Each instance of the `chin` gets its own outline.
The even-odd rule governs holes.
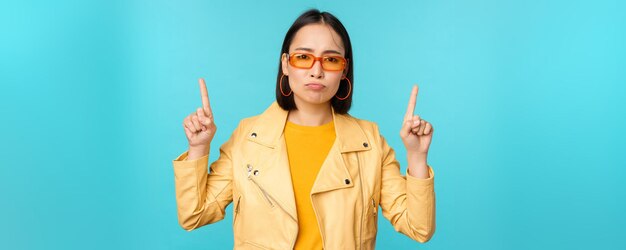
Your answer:
[[[330,99],[328,99],[322,98],[324,99],[316,98],[309,98],[311,99],[307,99],[306,102],[313,104],[322,104],[326,103],[330,101]]]
[[[327,97],[322,95],[316,94],[314,95],[307,95],[303,97],[305,98],[300,98],[302,101],[311,104],[324,104],[330,102],[330,99],[331,101],[332,97]]]

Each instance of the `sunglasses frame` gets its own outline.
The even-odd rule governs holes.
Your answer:
[[[345,70],[348,66],[349,60],[343,57],[338,55],[317,57],[311,53],[307,53],[295,52],[293,53],[285,53],[286,55],[287,60],[289,64],[290,65],[296,68],[303,69],[310,69],[312,68],[316,61],[320,61],[321,66],[323,70],[328,71],[341,71]],[[302,54],[307,55],[313,58],[314,58],[313,63],[308,67],[302,67],[296,66],[291,62],[290,58],[291,54]],[[336,70],[331,70],[324,68],[323,64],[323,60],[325,57],[329,57],[338,58],[342,60],[344,65],[342,69]]]

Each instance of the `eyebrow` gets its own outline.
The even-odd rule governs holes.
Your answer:
[[[342,54],[338,51],[334,50],[326,50],[321,54],[325,54],[332,53],[341,55]],[[303,50],[309,52],[314,52],[314,50],[310,48],[309,48],[300,47],[293,50]]]

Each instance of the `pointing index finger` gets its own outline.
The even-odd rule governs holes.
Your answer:
[[[418,85],[414,85],[412,89],[411,94],[408,105],[407,110],[405,116],[405,121],[411,119],[413,119],[412,118],[414,114],[414,110],[416,105],[416,101],[418,93]]]
[[[212,113],[212,112],[209,99],[205,81],[203,80],[205,79],[201,78],[199,79],[199,83],[201,94],[202,99],[203,107],[205,110],[206,111]]]

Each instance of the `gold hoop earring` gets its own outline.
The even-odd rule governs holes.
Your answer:
[[[292,91],[291,88],[288,94],[285,94],[283,91],[282,85],[283,79],[286,75],[282,74],[279,82],[279,87],[280,91],[283,96],[287,97],[291,95]]]
[[[350,81],[347,77],[343,79],[347,80],[349,86],[348,90],[348,94],[344,97],[343,98],[339,97],[336,94],[336,96],[339,100],[343,100],[347,99],[350,95],[351,91],[351,83]]]

